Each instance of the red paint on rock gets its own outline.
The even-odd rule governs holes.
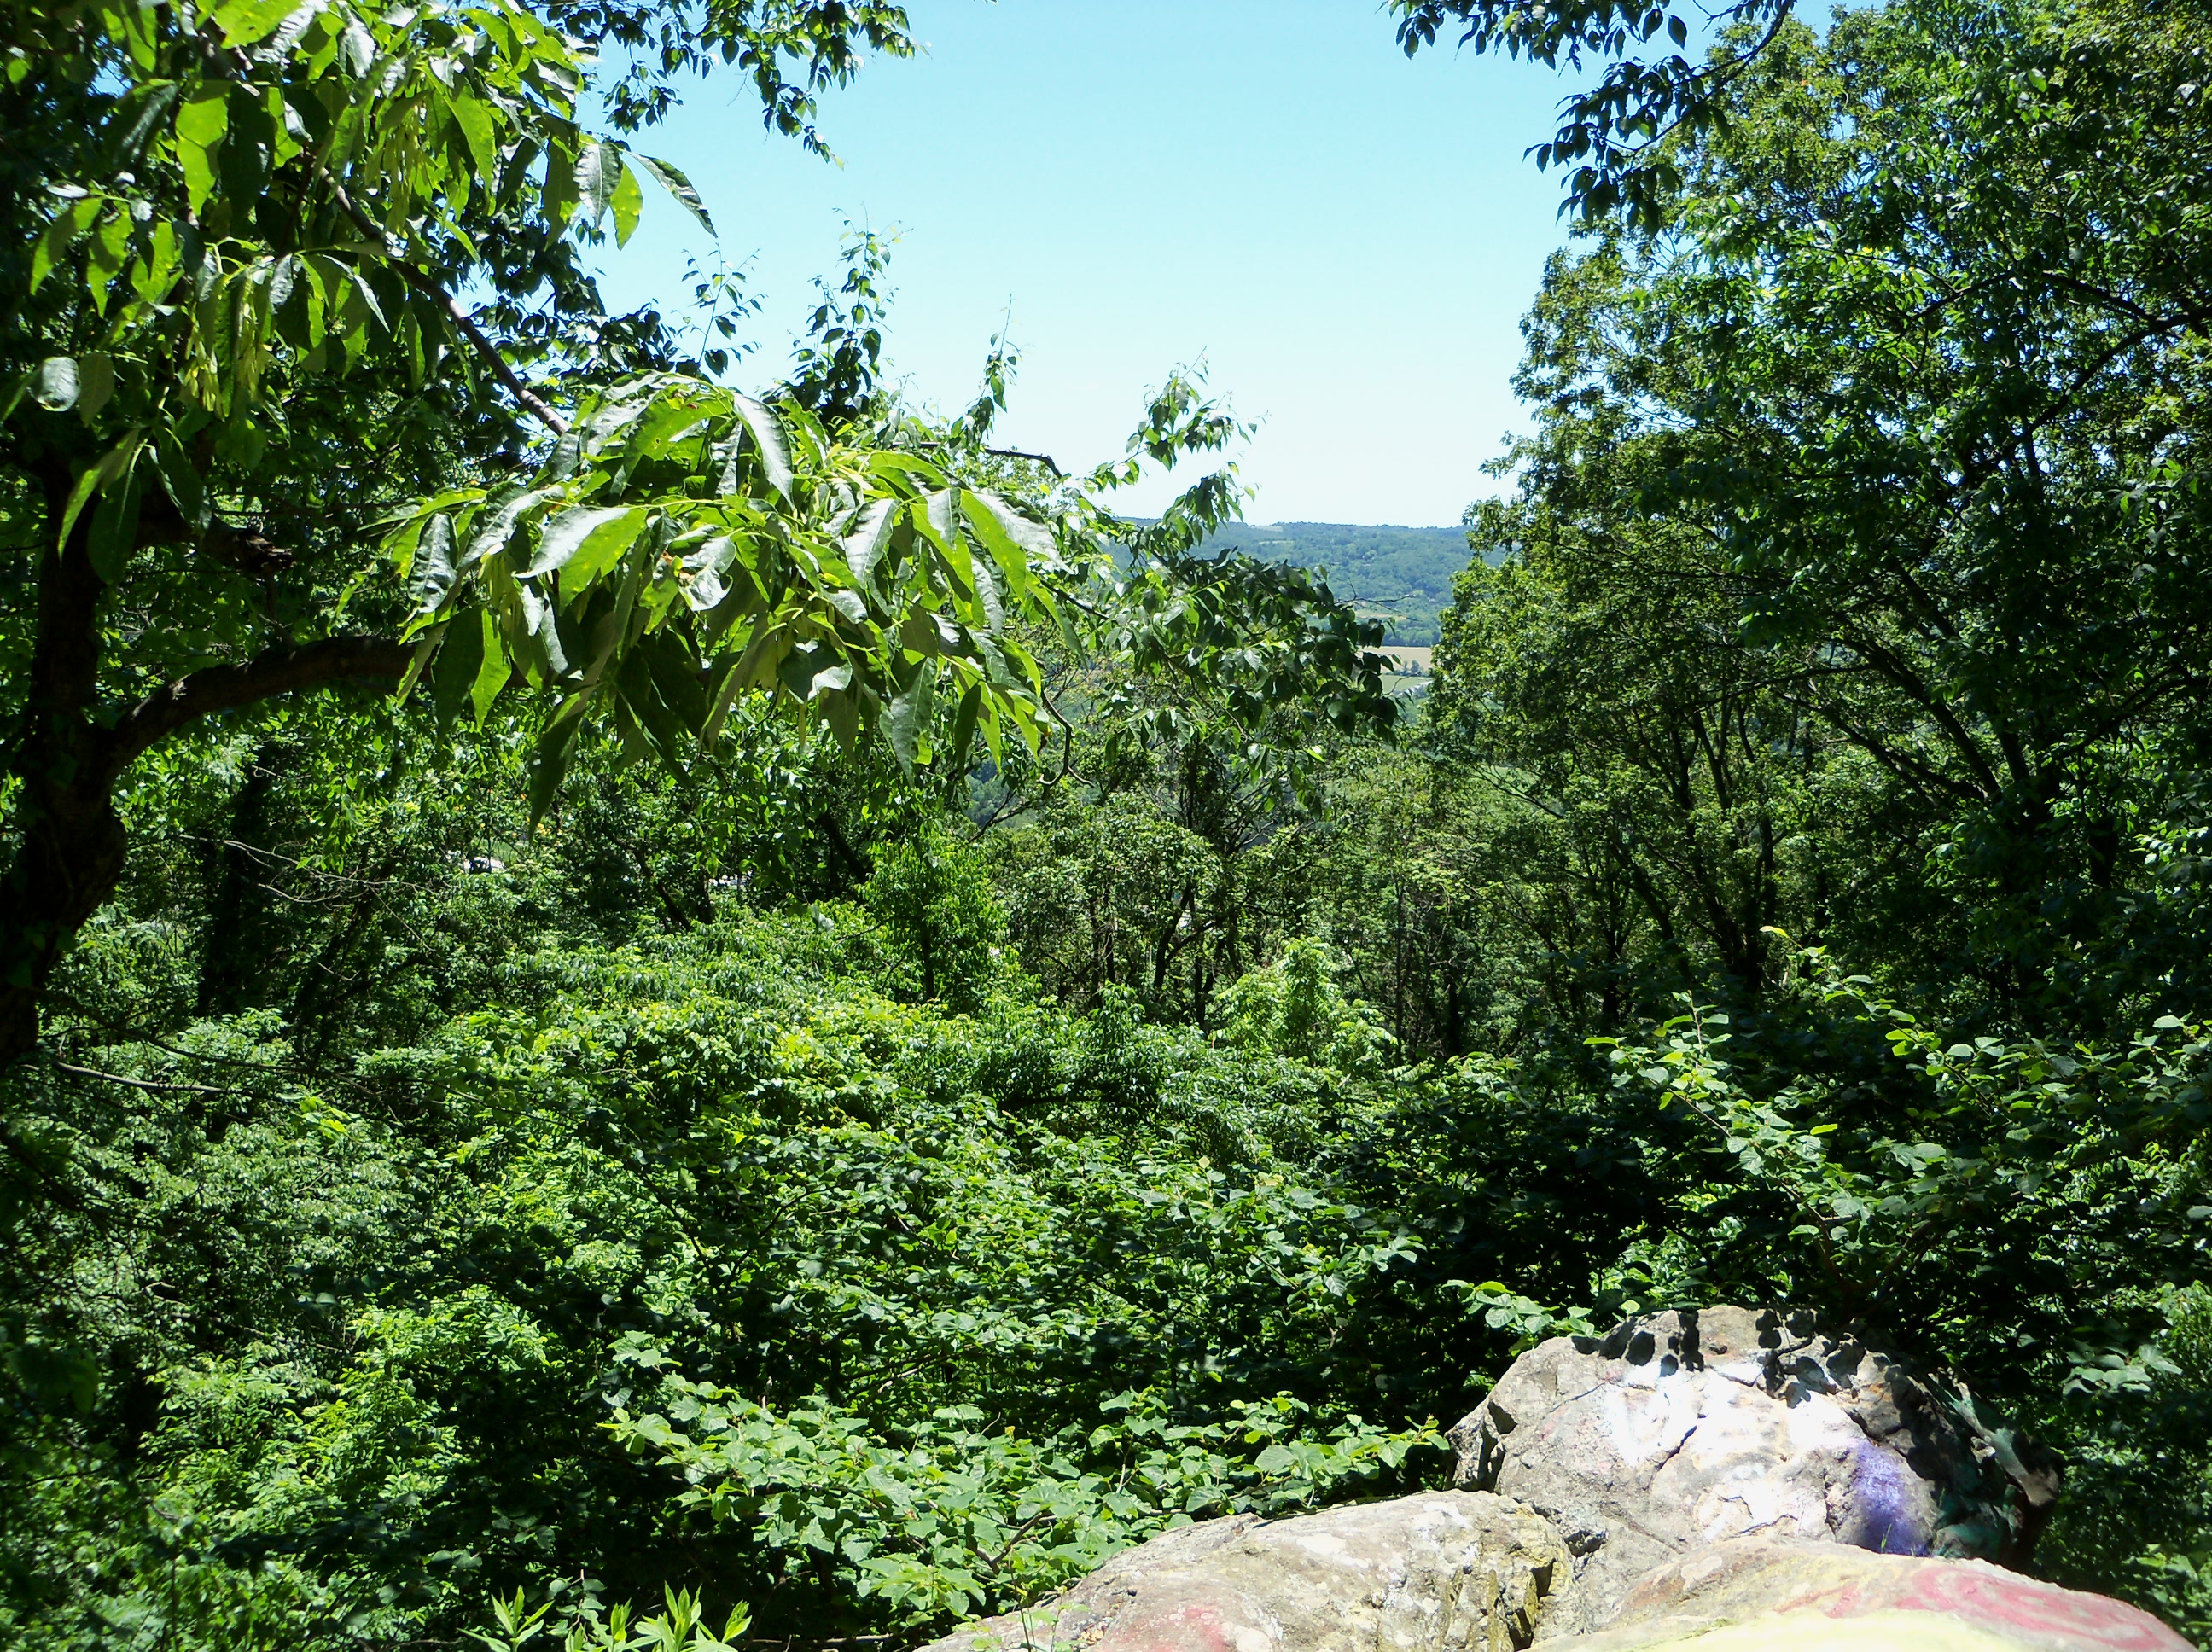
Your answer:
[[[2115,1599],[2068,1590],[2027,1578],[1998,1574],[1979,1566],[1938,1564],[1918,1568],[1894,1604],[1898,1608],[1949,1613],[1966,1621],[2016,1628],[2043,1636],[2063,1635],[2087,1647],[2108,1648],[2116,1652],[2195,1652],[2191,1643],[2149,1614]]]
[[[1188,1602],[1166,1611],[1119,1623],[1092,1646],[1090,1652],[1238,1652],[1237,1626],[1225,1621],[1219,1607],[1210,1602]]]

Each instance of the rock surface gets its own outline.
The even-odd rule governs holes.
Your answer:
[[[1551,1643],[1564,1652],[1642,1652],[1642,1649],[1678,1646],[1708,1652],[1894,1648],[1900,1652],[2191,1652],[2190,1643],[2145,1613],[2110,1598],[2059,1588],[1986,1563],[1877,1554],[1839,1545],[1749,1536],[1705,1547],[1668,1562],[1635,1583],[1603,1631]]]
[[[1507,1652],[1545,1641],[1547,1651],[1831,1652],[2188,1652],[2189,1643],[2148,1615],[2114,1600],[2054,1588],[1988,1562],[2021,1559],[2058,1489],[2055,1461],[1978,1423],[1968,1397],[1920,1379],[1879,1351],[1773,1314],[1726,1308],[1640,1317],[1601,1338],[1555,1339],[1515,1362],[1487,1400],[1454,1430],[1462,1490],[1346,1507],[1274,1523],[1242,1516],[1175,1530],[1122,1554],[1046,1606],[970,1625],[924,1652]]]
[[[2023,1464],[2004,1437],[1989,1434],[1888,1358],[1854,1340],[1823,1336],[1809,1321],[1734,1307],[1632,1318],[1603,1338],[1555,1338],[1516,1360],[1485,1403],[1451,1431],[1461,1460],[1457,1484],[1524,1502],[1555,1522],[1577,1559],[1577,1581],[1544,1624],[1546,1639],[1606,1624],[1637,1579],[1691,1548],[1753,1533],[1900,1554],[2017,1558],[2057,1491],[2055,1470]]]
[[[1570,1558],[1552,1527],[1524,1509],[1488,1493],[1442,1492],[1332,1509],[1312,1516],[1269,1522],[1243,1515],[1173,1530],[1120,1555],[1051,1603],[969,1625],[923,1652],[1036,1652],[1081,1647],[1087,1652],[1501,1652],[1529,1644],[1547,1598],[1570,1575]]]

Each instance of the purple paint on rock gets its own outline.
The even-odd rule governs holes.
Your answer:
[[[1858,1515],[1857,1529],[1846,1536],[1854,1546],[1883,1553],[1926,1557],[1931,1545],[1915,1516],[1912,1481],[1905,1465],[1893,1455],[1869,1441],[1863,1441],[1854,1450],[1850,1500]]]

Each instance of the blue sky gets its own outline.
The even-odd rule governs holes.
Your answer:
[[[1498,485],[1479,469],[1521,418],[1508,382],[1521,345],[1516,325],[1562,233],[1557,180],[1521,157],[1548,133],[1561,82],[1541,68],[1437,51],[1409,61],[1395,47],[1390,18],[1369,0],[910,0],[922,58],[871,62],[851,87],[825,99],[820,125],[842,167],[765,134],[737,75],[709,80],[639,146],[688,170],[764,308],[748,325],[761,345],[737,377],[773,381],[813,301],[810,277],[834,266],[842,216],[900,232],[887,353],[911,395],[939,406],[964,405],[1008,302],[1023,361],[1002,439],[1081,465],[1118,453],[1146,392],[1177,364],[1205,358],[1213,386],[1261,428],[1236,457],[1255,495],[1252,519],[1445,524]],[[710,251],[705,233],[648,186],[647,214],[627,249],[605,251],[606,296],[617,306],[679,296],[684,255]],[[1125,496],[1131,509],[1155,508],[1167,489],[1150,485]]]

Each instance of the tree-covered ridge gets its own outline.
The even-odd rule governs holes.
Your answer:
[[[1453,582],[1468,562],[1468,538],[1464,527],[1414,527],[1293,522],[1271,524],[1230,523],[1212,531],[1202,550],[1231,549],[1269,562],[1321,568],[1337,595],[1384,625],[1387,645],[1431,647],[1439,640],[1437,616],[1449,605]]]

